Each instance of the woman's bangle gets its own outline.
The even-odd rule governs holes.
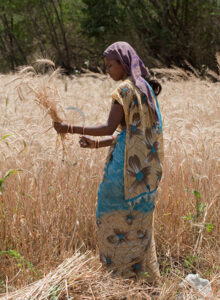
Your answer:
[[[70,133],[74,134],[73,133],[73,125],[72,124],[68,124],[68,128],[67,132]]]
[[[67,131],[67,133],[72,133],[72,124],[68,124]]]
[[[100,139],[96,138],[95,143],[95,148],[99,148],[99,140]]]

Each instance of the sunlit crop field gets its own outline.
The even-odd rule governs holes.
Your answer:
[[[11,170],[22,170],[11,174],[6,178],[3,190],[1,185],[0,202],[0,293],[10,293],[42,278],[78,250],[80,255],[75,258],[74,265],[81,264],[84,253],[90,249],[90,262],[72,275],[72,284],[68,279],[59,299],[145,299],[154,292],[158,299],[176,299],[179,283],[188,273],[197,273],[212,282],[212,296],[208,299],[220,299],[217,295],[220,288],[220,133],[220,83],[213,83],[192,77],[186,81],[161,79],[163,89],[159,99],[163,122],[165,153],[163,177],[160,187],[155,214],[155,237],[162,278],[158,288],[143,287],[143,284],[114,280],[109,277],[110,287],[105,272],[99,268],[95,221],[96,195],[108,149],[89,150],[79,148],[77,135],[68,135],[65,141],[65,155],[63,159],[63,150],[49,116],[30,99],[20,100],[16,89],[17,81],[7,84],[14,79],[15,75],[1,75],[0,83],[0,180]],[[88,74],[67,78],[61,77],[54,80],[64,107],[73,106],[83,111],[86,117],[84,125],[102,124],[107,118],[111,103],[110,93],[117,84],[104,75]],[[66,110],[65,120],[74,124],[83,124],[83,118],[77,111]],[[193,295],[202,296],[193,289],[187,288],[182,291],[182,299],[194,299]],[[58,297],[60,285],[48,295]],[[26,299],[21,289],[21,298],[17,295],[7,299]],[[73,280],[73,276],[77,277],[79,271],[80,279]],[[47,299],[39,296],[35,299]]]

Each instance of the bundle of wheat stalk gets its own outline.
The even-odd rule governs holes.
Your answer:
[[[149,295],[150,287],[142,289],[140,286],[136,286],[130,282],[130,286],[126,285],[126,280],[113,280],[108,272],[104,274],[100,271],[101,266],[96,257],[92,256],[90,252],[86,252],[85,254],[80,254],[80,252],[76,252],[71,258],[67,259],[55,270],[42,279],[24,288],[13,293],[7,294],[3,296],[9,300],[14,299],[20,300],[27,299],[36,299],[40,300],[53,299],[79,299],[95,299],[98,295],[98,299],[103,299],[110,298],[117,295],[117,300],[126,295],[131,297],[129,299],[139,299],[135,297],[135,295],[145,297],[144,299],[149,299]]]
[[[158,288],[153,288],[145,284],[141,285],[129,280],[117,279],[113,279],[110,273],[104,272],[101,271],[101,266],[97,257],[93,256],[88,250],[85,254],[80,254],[80,252],[76,252],[72,257],[67,259],[56,269],[40,280],[13,293],[3,295],[0,299],[14,300],[35,299],[39,300],[54,299],[132,299],[151,299],[151,294],[160,292]]]
[[[161,282],[159,286],[155,287],[149,286],[143,282],[137,282],[120,278],[112,278],[111,273],[103,272],[98,257],[92,255],[92,253],[88,251],[82,254],[78,250],[72,257],[67,259],[53,271],[48,274],[42,279],[39,280],[34,283],[14,292],[4,294],[0,299],[15,300],[24,300],[28,299],[35,300],[60,299],[67,299],[71,300],[76,299],[118,299],[137,300],[144,299],[148,300],[153,299],[161,300],[170,299],[180,299],[191,300],[196,298],[194,297],[203,297],[203,294],[185,281],[185,287],[180,290],[178,284],[179,279],[177,274],[177,280],[172,279],[172,283],[168,289],[166,283]],[[211,295],[210,295],[210,299],[218,299]],[[219,277],[216,277],[214,280],[219,282]],[[173,293],[173,289],[179,292],[177,293]]]
[[[61,98],[58,90],[54,80],[60,75],[62,74],[62,69],[58,68],[56,69],[54,64],[51,60],[47,59],[37,59],[33,64],[33,66],[27,66],[20,68],[20,69],[16,77],[11,83],[16,81],[18,83],[16,87],[19,99],[22,101],[28,101],[32,100],[44,110],[51,118],[53,122],[62,122],[66,116],[64,109],[61,102]],[[57,136],[60,136],[63,149],[63,157],[65,153],[65,134],[60,134]],[[42,69],[43,71],[43,77],[42,74]]]

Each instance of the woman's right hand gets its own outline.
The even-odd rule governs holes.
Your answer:
[[[67,133],[69,128],[68,124],[64,122],[60,123],[58,122],[54,122],[54,127],[58,134],[59,133]]]
[[[95,140],[93,138],[86,136],[80,136],[80,140],[79,141],[80,147],[85,148],[91,148],[91,149],[95,148],[96,144]]]

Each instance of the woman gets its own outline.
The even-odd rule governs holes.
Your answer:
[[[150,282],[156,281],[160,275],[156,256],[153,229],[153,214],[157,188],[162,175],[163,140],[162,135],[162,126],[159,108],[155,94],[159,94],[161,87],[157,81],[151,81],[149,72],[133,48],[127,42],[116,42],[107,48],[103,54],[107,72],[114,81],[122,81],[112,94],[112,107],[106,124],[92,127],[73,126],[63,123],[55,123],[54,127],[60,133],[72,133],[83,134],[80,138],[80,146],[86,148],[94,148],[111,146],[105,167],[103,179],[99,187],[97,209],[96,213],[98,230],[98,240],[101,260],[113,274],[127,278],[144,277]],[[112,135],[119,125],[122,130],[115,139],[111,136],[100,140],[96,138],[91,138],[84,135],[97,136],[105,136]]]

